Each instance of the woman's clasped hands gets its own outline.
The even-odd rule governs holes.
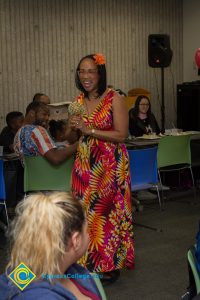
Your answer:
[[[72,130],[82,130],[80,131],[84,134],[88,134],[90,129],[85,125],[82,119],[81,115],[74,115],[69,118],[69,126],[70,126]]]

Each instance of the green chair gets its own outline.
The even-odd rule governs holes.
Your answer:
[[[197,268],[197,263],[195,253],[195,246],[193,246],[188,250],[187,257],[188,261],[190,269],[191,269],[195,284],[197,294],[199,294],[200,292],[200,278]]]
[[[42,156],[35,156],[31,157],[26,155],[24,158],[24,191],[25,193],[33,191],[47,191],[51,190],[62,191],[71,191],[71,177],[72,167],[74,162],[74,158],[72,157],[69,158],[61,164],[57,166],[52,165],[51,163]]]
[[[189,169],[191,176],[193,187],[194,193],[194,197],[196,200],[196,191],[194,182],[194,178],[192,168],[191,160],[190,139],[191,135],[183,135],[179,136],[166,136],[161,138],[158,145],[157,159],[158,171],[161,182],[161,172],[165,172],[178,171],[185,169]],[[180,181],[180,172],[179,174],[179,183]]]
[[[103,300],[107,300],[107,298],[102,284],[99,277],[98,277],[96,273],[91,273],[91,275],[94,280],[96,284],[98,289],[101,296],[101,299]]]

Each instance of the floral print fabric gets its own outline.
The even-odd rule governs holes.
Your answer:
[[[129,164],[128,153],[124,144],[109,142],[90,136],[81,136],[79,145],[72,174],[72,190],[74,197],[80,200],[86,211],[89,231],[90,241],[87,253],[79,262],[90,271],[101,272],[106,272],[125,267],[133,269],[134,261],[133,231],[132,224],[132,217],[130,183]],[[84,123],[91,128],[103,130],[112,130],[113,123],[112,112],[112,104],[114,91],[109,90],[105,98],[101,100],[92,114],[88,116],[85,109],[83,116]],[[84,97],[82,93],[76,100],[84,106]]]

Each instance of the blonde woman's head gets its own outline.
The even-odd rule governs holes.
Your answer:
[[[23,262],[39,277],[42,273],[49,274],[60,274],[60,267],[59,263],[61,258],[66,254],[69,242],[73,232],[82,232],[85,216],[80,203],[72,198],[68,193],[62,192],[53,192],[49,194],[38,193],[29,196],[19,203],[16,209],[16,216],[11,225],[10,236],[12,243],[11,257],[8,266],[8,268],[14,269],[19,263]]]

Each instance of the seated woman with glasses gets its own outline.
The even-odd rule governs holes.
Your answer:
[[[54,300],[54,299],[67,300],[79,299],[84,300],[100,300],[102,298],[93,277],[97,274],[91,274],[85,269],[75,262],[84,254],[87,249],[89,241],[87,223],[84,212],[79,201],[74,200],[68,193],[60,192],[53,192],[48,194],[38,193],[30,195],[24,200],[19,203],[16,210],[16,217],[11,224],[10,229],[10,236],[12,241],[10,258],[8,264],[6,272],[0,276],[0,288],[1,300],[12,299],[19,300],[17,299],[29,300],[33,299]],[[31,275],[29,271],[35,274],[35,279],[33,274]]]
[[[137,97],[134,108],[130,109],[129,114],[129,131],[130,135],[137,137],[141,136],[144,134],[151,134],[153,133],[158,134],[160,133],[160,129],[158,125],[157,121],[154,115],[151,111],[151,105],[150,101],[148,97],[144,95],[141,95]]]

